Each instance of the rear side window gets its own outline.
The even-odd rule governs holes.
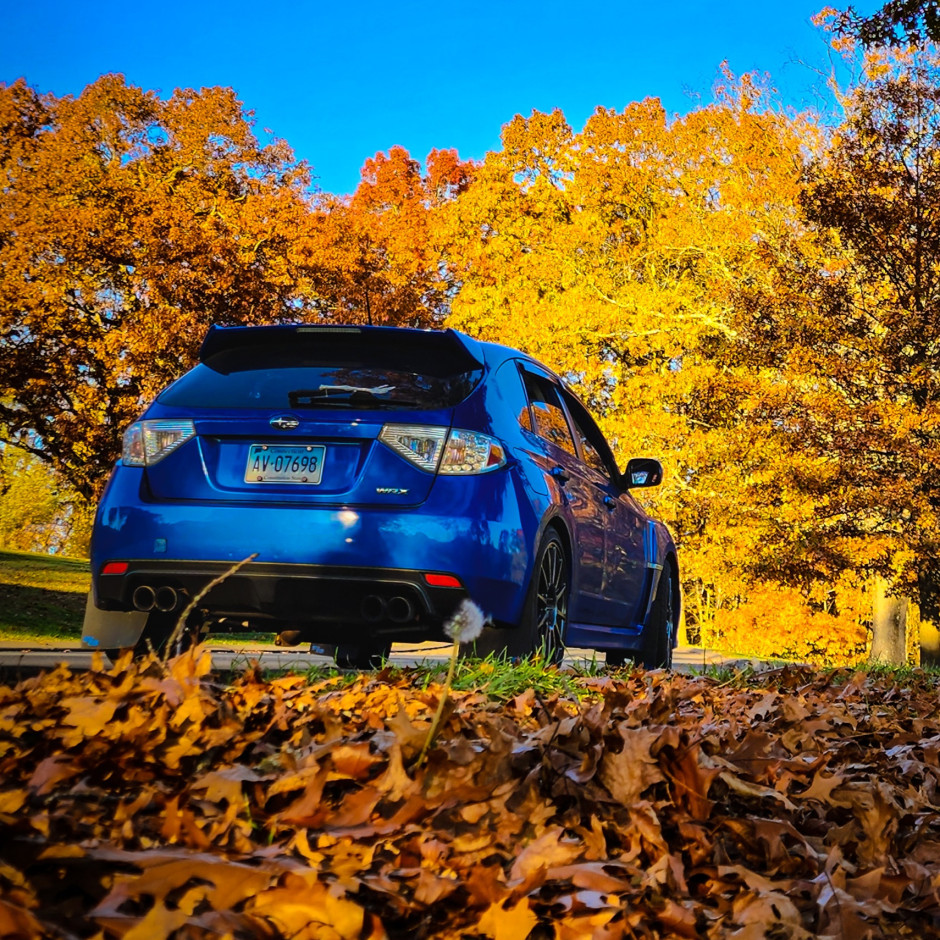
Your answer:
[[[400,358],[372,348],[358,355],[326,360],[301,344],[282,344],[253,350],[242,348],[219,352],[182,377],[159,396],[160,403],[169,406],[195,408],[317,409],[330,408],[359,410],[390,409],[433,409],[453,406],[467,397],[483,376],[481,370],[449,372],[440,368],[440,363],[430,364],[427,371],[417,368],[418,362],[401,363]]]
[[[524,370],[523,374],[526,390],[535,424],[535,433],[571,454],[577,456],[573,438],[557,391],[553,383],[542,377]]]

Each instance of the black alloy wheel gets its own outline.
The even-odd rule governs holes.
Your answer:
[[[559,664],[564,654],[570,594],[569,568],[566,553],[559,535],[553,530],[549,530],[539,549],[525,604],[522,621],[517,629],[512,631],[512,639],[507,645],[507,652],[513,657],[541,657],[546,663]]]

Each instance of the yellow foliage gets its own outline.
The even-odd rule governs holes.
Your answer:
[[[716,611],[711,622],[702,625],[700,640],[703,645],[732,653],[771,659],[776,658],[800,661],[826,666],[855,665],[866,657],[869,643],[870,594],[864,585],[855,584],[846,576],[826,596],[819,588],[809,597],[797,589],[764,584],[750,588],[745,597]]]

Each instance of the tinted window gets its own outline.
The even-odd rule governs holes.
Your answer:
[[[590,467],[606,477],[610,477],[612,470],[609,464],[605,461],[604,454],[609,454],[609,448],[595,422],[578,400],[568,393],[563,391],[564,400],[571,416],[580,445],[584,461]],[[608,459],[613,461],[609,455]]]
[[[578,435],[584,462],[593,469],[604,476],[608,476],[608,470],[601,455],[583,431],[576,418],[573,418],[575,425],[577,435]]]
[[[552,382],[524,370],[523,375],[527,394],[535,423],[535,433],[572,454],[577,455],[569,426],[557,390]]]
[[[481,371],[461,372],[450,375],[430,374],[402,369],[373,351],[369,356],[341,361],[322,361],[308,349],[285,346],[266,346],[262,350],[237,349],[221,352],[182,377],[159,396],[161,404],[182,407],[290,409],[317,408],[336,408],[366,410],[380,408],[429,409],[453,406],[465,398],[481,379]]]
[[[518,416],[518,421],[521,427],[531,432],[533,431],[531,417],[528,406],[528,405],[520,410]]]

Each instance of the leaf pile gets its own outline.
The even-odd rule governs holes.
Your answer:
[[[650,673],[583,679],[584,700],[539,700],[532,691],[500,704],[476,692],[457,693],[426,764],[413,767],[441,689],[406,671],[309,684],[302,676],[265,679],[252,670],[228,686],[209,674],[209,654],[200,648],[163,666],[153,661],[73,674],[65,668],[0,691],[0,936],[126,938],[492,938],[500,940],[644,937],[771,938],[940,937],[939,721],[937,689],[922,677],[901,686],[884,677],[785,669],[732,686],[709,678]]]

